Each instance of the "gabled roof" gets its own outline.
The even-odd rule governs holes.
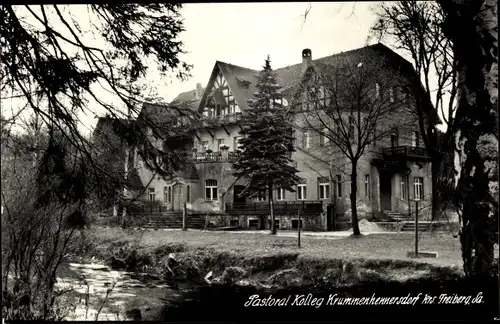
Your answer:
[[[184,92],[181,93],[171,101],[169,105],[173,106],[177,106],[181,107],[185,106],[190,109],[192,110],[196,110],[198,108],[201,98],[197,98],[197,93],[196,89]],[[204,92],[205,88],[202,88],[201,91]]]
[[[206,88],[210,90],[213,85],[214,79],[217,75],[218,71],[221,71],[227,82],[239,106],[244,110],[248,107],[247,101],[252,98],[256,90],[257,76],[259,71],[227,63],[219,61],[216,62],[211,76]],[[338,65],[354,63],[377,53],[387,55],[398,64],[407,64],[411,67],[410,63],[381,43],[376,44],[352,50],[313,60],[310,63],[311,66],[321,69],[324,65]],[[280,92],[291,88],[302,81],[306,68],[302,62],[291,66],[275,69],[278,84],[281,86]],[[209,93],[205,92],[197,109],[201,113]]]

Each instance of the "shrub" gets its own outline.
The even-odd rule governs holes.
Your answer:
[[[221,277],[221,281],[226,284],[234,284],[234,283],[239,281],[246,275],[246,271],[243,268],[235,266],[226,267]]]

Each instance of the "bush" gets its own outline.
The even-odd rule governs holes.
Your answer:
[[[230,266],[225,269],[221,277],[221,281],[226,284],[233,284],[239,281],[246,275],[246,271],[243,268],[234,266]]]

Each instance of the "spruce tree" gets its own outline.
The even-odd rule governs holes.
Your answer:
[[[271,67],[269,55],[263,69],[257,77],[257,91],[249,102],[249,109],[245,118],[245,122],[240,133],[242,137],[239,142],[242,153],[234,165],[234,175],[238,178],[244,178],[249,180],[241,194],[250,198],[258,197],[267,192],[271,222],[271,234],[276,234],[273,199],[273,191],[278,188],[294,192],[293,186],[298,182],[297,169],[291,165],[291,154],[294,150],[294,143],[293,130],[289,120],[288,110],[282,104],[282,96],[278,92],[279,86],[276,79],[276,75]],[[259,227],[263,229],[263,218]]]

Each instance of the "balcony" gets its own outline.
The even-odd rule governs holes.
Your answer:
[[[194,161],[194,163],[213,163],[220,162],[218,163],[225,162],[234,163],[238,158],[239,157],[239,153],[226,151],[227,152],[214,152],[210,153],[204,152],[196,152],[192,153],[192,157]]]
[[[295,215],[296,217],[298,211],[301,210],[301,215],[319,216],[323,211],[323,202],[319,200],[317,201],[278,201],[274,202],[274,209],[275,215]],[[254,203],[226,203],[226,213],[234,215],[264,215],[269,214],[269,202],[256,202]]]
[[[383,157],[387,159],[396,160],[419,161],[429,161],[430,157],[427,150],[421,147],[405,146],[399,146],[395,147],[387,148],[383,149]]]
[[[237,123],[241,120],[243,116],[241,112],[237,112],[239,113],[234,113],[215,116],[203,116],[202,123],[204,128],[205,127],[218,127],[224,125],[233,124]]]

